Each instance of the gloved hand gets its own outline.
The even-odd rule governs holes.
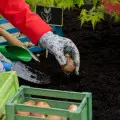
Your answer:
[[[39,42],[40,45],[45,48],[48,49],[49,52],[55,56],[60,65],[65,65],[66,63],[65,53],[66,51],[68,55],[70,53],[72,57],[73,61],[75,65],[75,71],[76,75],[79,75],[80,59],[80,55],[78,50],[76,46],[70,39],[63,37],[61,37],[57,35],[52,32],[48,32],[42,36]]]

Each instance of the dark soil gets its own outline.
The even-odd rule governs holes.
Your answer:
[[[77,91],[92,92],[93,96],[93,120],[120,120],[120,39],[120,23],[114,23],[110,20],[103,21],[97,25],[95,30],[93,32],[91,25],[91,24],[86,23],[81,29],[80,24],[80,23],[77,17],[78,17],[80,10],[76,9],[77,10],[65,11],[64,14],[64,26],[63,28],[65,36],[72,39],[77,46],[81,54],[81,61],[80,76],[71,75],[69,76],[64,75],[64,73],[60,70],[60,66],[59,65],[53,56],[49,54],[49,55],[48,59],[45,58],[45,54],[43,52],[40,57],[41,62],[40,64],[34,61],[33,61],[29,63],[28,64],[39,71],[43,72],[49,75],[51,79],[51,84],[43,86],[41,85],[37,85],[26,82],[26,83],[21,80],[20,79],[21,84],[25,84],[33,86],[40,87],[55,89],[74,91]]]

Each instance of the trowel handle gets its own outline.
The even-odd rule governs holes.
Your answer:
[[[4,28],[0,27],[0,35],[2,35],[11,45],[18,46],[20,47],[24,45],[21,41],[20,41],[14,36],[6,31]]]

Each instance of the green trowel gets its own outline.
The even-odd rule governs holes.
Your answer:
[[[12,45],[14,46],[0,46],[0,51],[3,55],[12,60],[15,60],[13,59],[18,60],[18,59],[21,60],[26,61],[26,62],[31,60],[31,57],[36,61],[40,62],[38,58],[28,49],[25,45],[14,36],[13,35],[8,33],[5,29],[0,26],[0,34]]]
[[[7,58],[14,61],[17,60],[19,60],[27,62],[31,61],[32,57],[30,53],[25,49],[21,47],[15,46],[9,46],[5,45],[7,46],[1,45],[0,48],[0,52]]]

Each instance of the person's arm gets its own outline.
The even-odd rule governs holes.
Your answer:
[[[42,35],[49,31],[52,31],[51,27],[47,24],[36,14],[32,12],[31,11],[29,6],[26,2],[25,4],[25,0],[0,0],[0,13],[11,23],[17,28],[25,35],[35,44],[37,44],[39,39],[40,39]]]
[[[73,42],[73,41],[67,38],[64,38],[56,35],[49,31],[52,31],[51,27],[41,19],[38,15],[31,12],[29,5],[25,3],[25,0],[1,0],[0,3],[0,11],[3,16],[17,28],[25,35],[35,44],[40,44],[40,45],[48,50],[55,56],[60,65],[64,67],[67,63],[65,56],[64,51],[67,50],[72,54],[72,58],[74,62],[75,66],[75,72],[77,75],[79,74],[80,58],[79,52],[76,46]]]

